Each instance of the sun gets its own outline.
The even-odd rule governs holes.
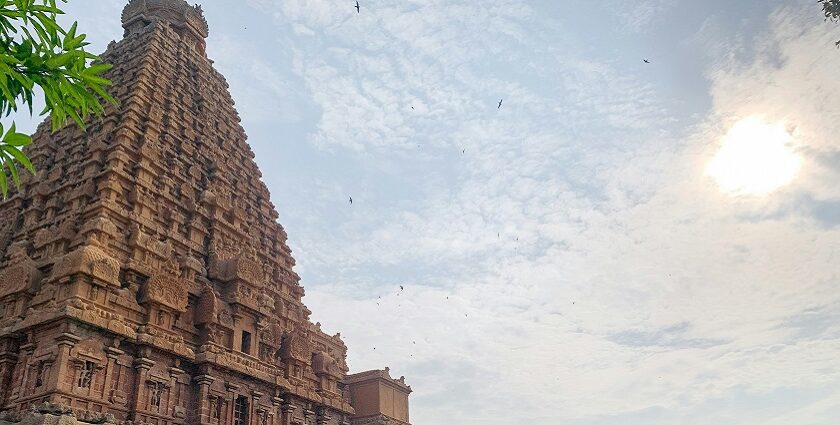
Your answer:
[[[753,116],[737,122],[723,139],[722,146],[707,168],[707,173],[716,180],[721,189],[729,193],[743,195],[766,195],[790,183],[796,177],[801,165],[801,159],[791,148],[792,136],[785,128],[785,123],[769,123],[759,116]]]

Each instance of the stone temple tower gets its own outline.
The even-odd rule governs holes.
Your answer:
[[[408,424],[408,394],[412,391],[402,379],[392,379],[387,369],[347,375],[346,348],[339,335],[327,335],[309,317],[285,233],[257,167],[225,80],[205,54],[208,26],[201,9],[180,0],[131,0],[123,11],[124,39],[109,46],[102,58],[115,65],[109,76],[119,106],[110,106],[104,119],[91,120],[86,132],[71,124],[52,134],[48,123],[41,124],[28,151],[39,173],[24,180],[21,190],[0,206],[0,424],[56,421],[113,424],[316,425]]]

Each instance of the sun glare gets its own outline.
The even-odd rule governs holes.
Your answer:
[[[724,138],[721,148],[708,166],[707,173],[716,180],[722,190],[735,194],[762,195],[768,194],[791,182],[800,168],[801,159],[790,147],[792,136],[786,131],[784,123],[770,124],[760,117],[755,116],[738,121]]]

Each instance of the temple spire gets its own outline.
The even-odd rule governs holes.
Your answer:
[[[123,10],[122,15],[122,23],[125,30],[125,36],[142,31],[144,27],[158,21],[166,22],[171,26],[187,41],[195,44],[198,49],[203,52],[206,45],[205,39],[209,36],[209,28],[200,5],[192,6],[184,0],[130,0]]]

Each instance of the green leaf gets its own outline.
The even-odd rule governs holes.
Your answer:
[[[93,84],[101,86],[108,86],[112,84],[110,80],[101,77],[90,75],[85,74],[81,74],[80,77],[87,83],[93,85]]]
[[[98,94],[104,99],[110,103],[114,105],[118,104],[117,100],[115,99],[108,93],[103,89],[100,86],[95,85],[89,87]]]
[[[59,68],[67,65],[68,62],[73,59],[74,56],[72,52],[68,52],[51,58],[46,61],[46,66],[49,68]]]
[[[35,174],[35,170],[31,162],[27,156],[21,151],[16,147],[8,145],[2,145],[0,148],[5,152],[13,156],[15,160],[26,168],[30,173]]]
[[[3,199],[6,199],[8,194],[8,190],[6,176],[5,168],[0,168],[0,191],[2,191]]]
[[[105,72],[113,68],[113,65],[109,64],[94,64],[89,67],[81,72],[82,75],[90,75],[97,76],[104,72]]]
[[[31,144],[32,138],[26,134],[18,133],[11,134],[7,134],[3,141],[5,143],[12,146],[25,146]]]
[[[9,169],[14,183],[16,188],[20,188],[20,179],[18,171],[14,161],[10,160],[9,160],[5,162]],[[5,153],[5,148],[4,150],[4,155]]]

